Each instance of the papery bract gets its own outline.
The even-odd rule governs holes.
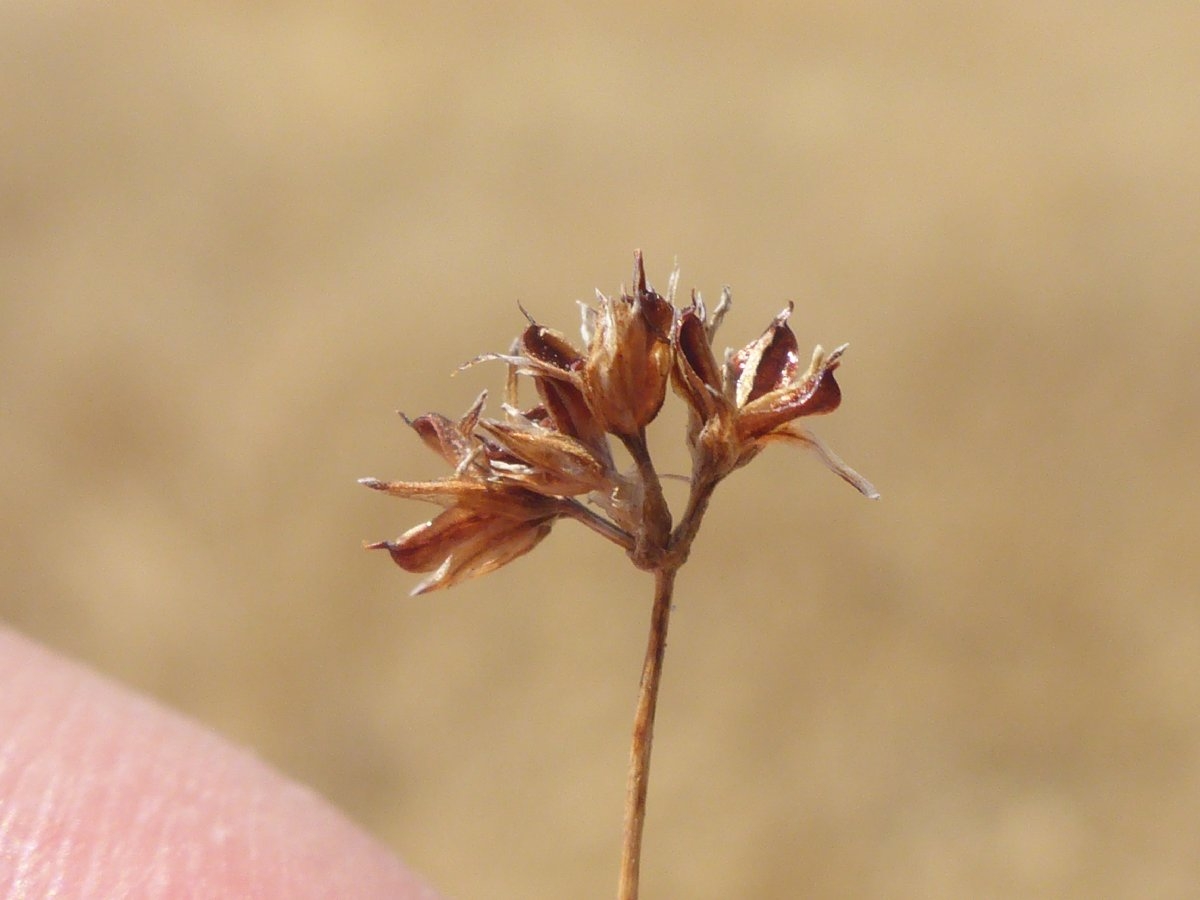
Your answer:
[[[501,515],[481,513],[459,506],[448,509],[432,520],[415,526],[395,541],[379,542],[367,545],[368,549],[387,549],[395,563],[407,571],[421,573],[433,571],[433,575],[420,583],[411,593],[416,595],[451,586],[464,580],[489,573],[527,553],[550,533],[552,519],[516,519]]]
[[[606,492],[612,490],[614,473],[610,464],[597,458],[583,442],[568,435],[530,423],[522,426],[484,419],[479,426],[488,439],[486,448],[493,472],[499,477],[547,495],[572,496],[594,492]]]

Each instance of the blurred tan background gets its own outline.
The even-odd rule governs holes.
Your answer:
[[[397,535],[434,510],[363,491],[356,477],[438,477],[444,470],[393,413],[462,412],[481,387],[501,387],[499,366],[448,376],[460,361],[506,346],[523,325],[518,300],[543,322],[576,334],[576,301],[627,282],[635,246],[661,288],[677,257],[684,288],[735,291],[721,345],[749,341],[790,297],[801,344],[849,342],[842,409],[815,428],[884,493],[872,505],[801,453],[776,448],[722,487],[680,583],[657,736],[645,859],[645,897],[1185,897],[1200,887],[1200,601],[1195,490],[1200,326],[1200,58],[1195,4],[602,4],[582,14],[560,6],[120,4],[12,3],[0,7],[0,568],[0,616],[19,629],[198,718],[329,796],[454,898],[608,897],[614,890],[629,727],[649,610],[650,580],[586,530],[566,522],[532,555],[483,581],[409,600],[415,579],[359,543]],[[665,468],[684,471],[675,415],[652,435]]]

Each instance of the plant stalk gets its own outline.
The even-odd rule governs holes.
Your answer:
[[[672,523],[671,513],[665,499],[659,477],[650,457],[644,428],[639,434],[620,437],[632,457],[639,473],[644,493],[643,499],[642,532],[638,536],[637,544],[630,558],[639,568],[656,572],[664,568],[663,555],[668,548]]]
[[[642,837],[645,815],[655,715],[664,659],[676,568],[672,567],[655,571],[655,593],[646,654],[642,674],[633,728],[625,810],[625,818],[618,900],[638,900]]]

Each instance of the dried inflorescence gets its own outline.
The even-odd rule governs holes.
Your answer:
[[[445,511],[394,540],[368,544],[369,549],[386,549],[402,569],[430,574],[413,593],[436,590],[491,571],[534,549],[560,517],[574,518],[626,549],[637,566],[650,570],[675,569],[685,558],[712,490],[721,479],[753,459],[771,441],[788,441],[812,448],[829,467],[868,497],[878,496],[873,487],[795,420],[832,411],[840,404],[841,392],[834,375],[846,346],[827,353],[818,345],[806,369],[801,369],[797,341],[788,324],[791,304],[775,318],[761,337],[718,362],[713,349],[714,335],[731,302],[727,288],[711,319],[698,292],[687,309],[677,310],[673,303],[677,272],[665,298],[648,286],[640,252],[636,254],[631,292],[610,298],[598,293],[596,307],[583,306],[583,351],[557,332],[531,321],[508,354],[486,354],[473,361],[501,360],[511,368],[503,420],[484,418],[484,393],[458,421],[433,413],[408,421],[424,442],[454,467],[453,475],[431,482],[361,480],[364,485],[393,495],[439,503]],[[646,445],[645,430],[663,406],[669,382],[689,406],[688,443],[692,453],[691,498],[675,529]],[[540,402],[527,410],[518,408],[516,386],[520,377],[531,378]],[[635,459],[632,472],[618,471],[609,442],[616,437]]]
[[[676,344],[675,386],[688,402],[690,411],[688,439],[697,471],[711,471],[717,479],[752,460],[770,441],[788,440],[813,448],[831,469],[871,499],[879,496],[870,483],[843,462],[807,429],[796,423],[799,418],[832,412],[841,404],[841,391],[833,375],[848,344],[827,353],[820,345],[815,347],[808,368],[801,373],[798,343],[788,323],[793,307],[792,303],[777,315],[762,336],[738,351],[727,351],[724,365],[717,364],[712,347],[713,336],[731,302],[727,288],[711,321],[708,317],[701,297],[694,293],[692,306],[681,313]]]

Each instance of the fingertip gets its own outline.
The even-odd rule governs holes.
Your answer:
[[[382,845],[312,791],[283,777],[251,754],[153,701],[128,691],[12,633],[0,632],[0,801],[5,813],[0,831],[0,859],[15,861],[0,870],[0,896],[218,896],[312,898],[377,897],[432,900],[438,895]]]

